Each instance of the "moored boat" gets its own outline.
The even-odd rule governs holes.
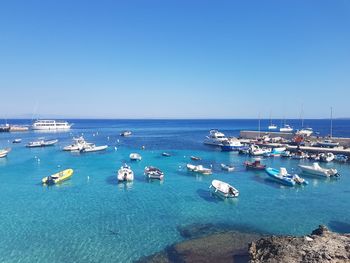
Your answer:
[[[244,162],[244,164],[246,168],[246,169],[255,170],[265,170],[266,166],[266,165],[261,164],[261,159],[258,158],[253,161],[255,162],[250,162],[248,161]]]
[[[235,169],[236,168],[232,165],[221,164],[222,171],[223,170],[230,172],[234,171]]]
[[[223,152],[224,151],[237,151],[241,149],[243,145],[241,143],[238,139],[234,137],[231,137],[226,140],[222,141],[222,145],[220,146]]]
[[[155,179],[162,180],[164,177],[164,173],[158,168],[151,166],[147,166],[149,167],[145,167],[144,172],[144,173],[148,178],[149,179]]]
[[[271,150],[270,148],[260,148],[259,146],[255,145],[251,145],[250,147],[249,154],[253,156],[258,156],[263,155],[272,151]]]
[[[276,130],[278,128],[277,125],[271,123],[268,127],[268,130]]]
[[[108,145],[97,146],[94,144],[88,144],[79,152],[85,153],[92,152],[103,151],[107,149],[108,147]]]
[[[0,158],[2,158],[6,157],[11,150],[11,148],[6,148],[4,149],[0,149]]]
[[[38,120],[33,123],[32,128],[34,130],[68,130],[70,129],[72,125],[65,121],[47,120]]]
[[[123,166],[118,170],[117,174],[117,178],[119,182],[121,182],[125,181],[125,182],[129,181],[133,181],[134,179],[134,173],[131,169],[127,164],[123,164],[125,165]]]
[[[239,196],[239,192],[236,188],[225,182],[217,180],[213,180],[210,187],[216,193],[217,193],[226,198],[234,198]]]
[[[226,139],[227,141],[227,137],[223,133],[218,131],[219,130],[210,130],[209,135],[208,137],[207,135],[204,141],[204,144],[216,146],[221,146]]]
[[[132,135],[132,132],[128,130],[124,131],[123,130],[120,134],[120,136],[127,137],[128,137]]]
[[[11,142],[15,144],[17,143],[21,143],[22,141],[22,139],[18,138],[15,139]]]
[[[166,157],[170,157],[172,155],[170,153],[164,152],[163,151],[162,156]]]
[[[297,131],[296,134],[301,136],[308,137],[312,135],[313,133],[313,129],[311,128],[304,128],[302,129]]]
[[[203,167],[202,165],[197,165],[187,164],[186,166],[188,170],[193,172],[200,173],[205,175],[209,175],[212,174],[212,169]]]
[[[41,140],[29,142],[26,146],[26,147],[30,148],[41,147],[52,146],[54,145],[59,141],[56,139],[52,140]]]
[[[272,168],[266,168],[265,170],[269,177],[282,184],[289,186],[293,186],[296,184],[302,184],[307,185],[308,183],[306,180],[300,177],[296,174],[294,174],[292,175],[287,172],[286,168],[281,167],[279,170]]]
[[[88,144],[83,137],[84,136],[81,136],[77,138],[73,138],[74,143],[70,145],[64,147],[63,150],[66,151],[80,151]]]
[[[129,156],[130,160],[135,161],[141,161],[142,159],[141,155],[137,153],[131,153]]]
[[[45,177],[42,179],[42,183],[48,185],[57,184],[67,180],[71,177],[72,177],[74,171],[72,170],[74,169],[67,169],[65,170],[52,175]]]
[[[318,156],[320,156],[320,161],[325,162],[330,162],[334,160],[335,158],[334,154],[330,152],[326,153],[322,153]]]
[[[337,147],[339,146],[339,142],[335,142],[329,139],[328,140],[320,141],[316,143],[316,146],[320,147],[331,148]]]
[[[202,159],[200,157],[192,156],[190,156],[190,159],[195,161],[199,161]]]
[[[314,165],[299,165],[299,167],[302,171],[302,172],[314,175],[325,177],[338,177],[339,175],[337,169],[329,169],[323,168],[316,162],[312,164]]]
[[[293,129],[290,125],[286,124],[284,126],[280,128],[280,132],[292,132],[293,130]]]
[[[336,155],[334,160],[338,162],[344,163],[348,161],[348,156],[341,154],[337,154],[339,155]]]

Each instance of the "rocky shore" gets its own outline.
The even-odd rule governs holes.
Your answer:
[[[188,263],[197,262],[214,262],[218,263],[222,262],[245,263],[275,263],[279,262],[290,263],[298,262],[309,263],[327,263],[331,262],[340,263],[350,262],[350,234],[340,234],[329,231],[325,226],[320,226],[309,235],[300,237],[288,236],[262,236],[257,234],[245,233],[234,231],[221,231],[209,234],[205,233],[207,229],[199,227],[193,230],[184,229],[182,233],[190,239],[171,246],[159,253],[142,259],[138,262],[149,263],[173,263],[184,262]]]

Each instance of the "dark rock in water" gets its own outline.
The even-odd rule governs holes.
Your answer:
[[[275,263],[279,262],[290,263],[300,262],[311,263],[325,263],[334,262],[341,263],[350,262],[350,234],[339,234],[331,232],[324,226],[319,226],[319,228],[313,231],[311,235],[302,237],[284,236],[273,236],[265,237],[251,243],[249,250],[250,258],[250,263]]]
[[[308,263],[328,263],[332,262],[341,263],[350,263],[350,234],[339,234],[329,231],[327,227],[321,226],[317,229],[313,231],[311,235],[299,237],[289,236],[264,236],[234,231],[224,231],[221,226],[207,225],[184,227],[182,235],[193,238],[189,240],[172,245],[163,251],[154,255],[139,260],[139,262],[148,263],[190,263],[194,262],[211,263],[229,262],[238,263],[293,263],[297,262]],[[212,233],[204,236],[194,238],[192,237],[203,234],[221,228],[221,232]]]
[[[248,246],[251,242],[260,238],[260,235],[236,232],[234,231],[227,231],[229,232],[211,234],[206,236],[185,241],[171,246],[162,252],[140,260],[139,262],[148,263],[182,263],[180,262],[193,263],[198,262],[209,263],[213,262],[218,263],[223,262],[246,263],[249,261]],[[199,231],[201,231],[200,227]]]

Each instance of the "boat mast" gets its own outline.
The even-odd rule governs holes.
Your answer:
[[[305,127],[304,126],[303,110],[303,103],[301,106],[301,111],[300,115],[301,121],[301,128]]]
[[[331,125],[330,128],[330,138],[332,138],[333,123],[333,109],[331,106],[331,114],[330,119],[331,117],[330,122],[331,122],[330,125]]]
[[[260,120],[261,122],[260,117],[260,112],[259,114],[259,118],[258,125],[259,137],[260,139],[260,133],[261,125]]]

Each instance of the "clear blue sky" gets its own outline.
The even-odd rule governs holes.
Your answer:
[[[0,118],[31,116],[34,112],[37,117],[52,116],[118,118],[246,118],[269,117],[270,110],[273,117],[298,118],[303,103],[306,118],[329,117],[329,107],[333,104],[336,117],[350,117],[350,0],[303,0],[249,1],[162,0],[126,1],[51,0],[33,1],[2,0],[0,4]]]

